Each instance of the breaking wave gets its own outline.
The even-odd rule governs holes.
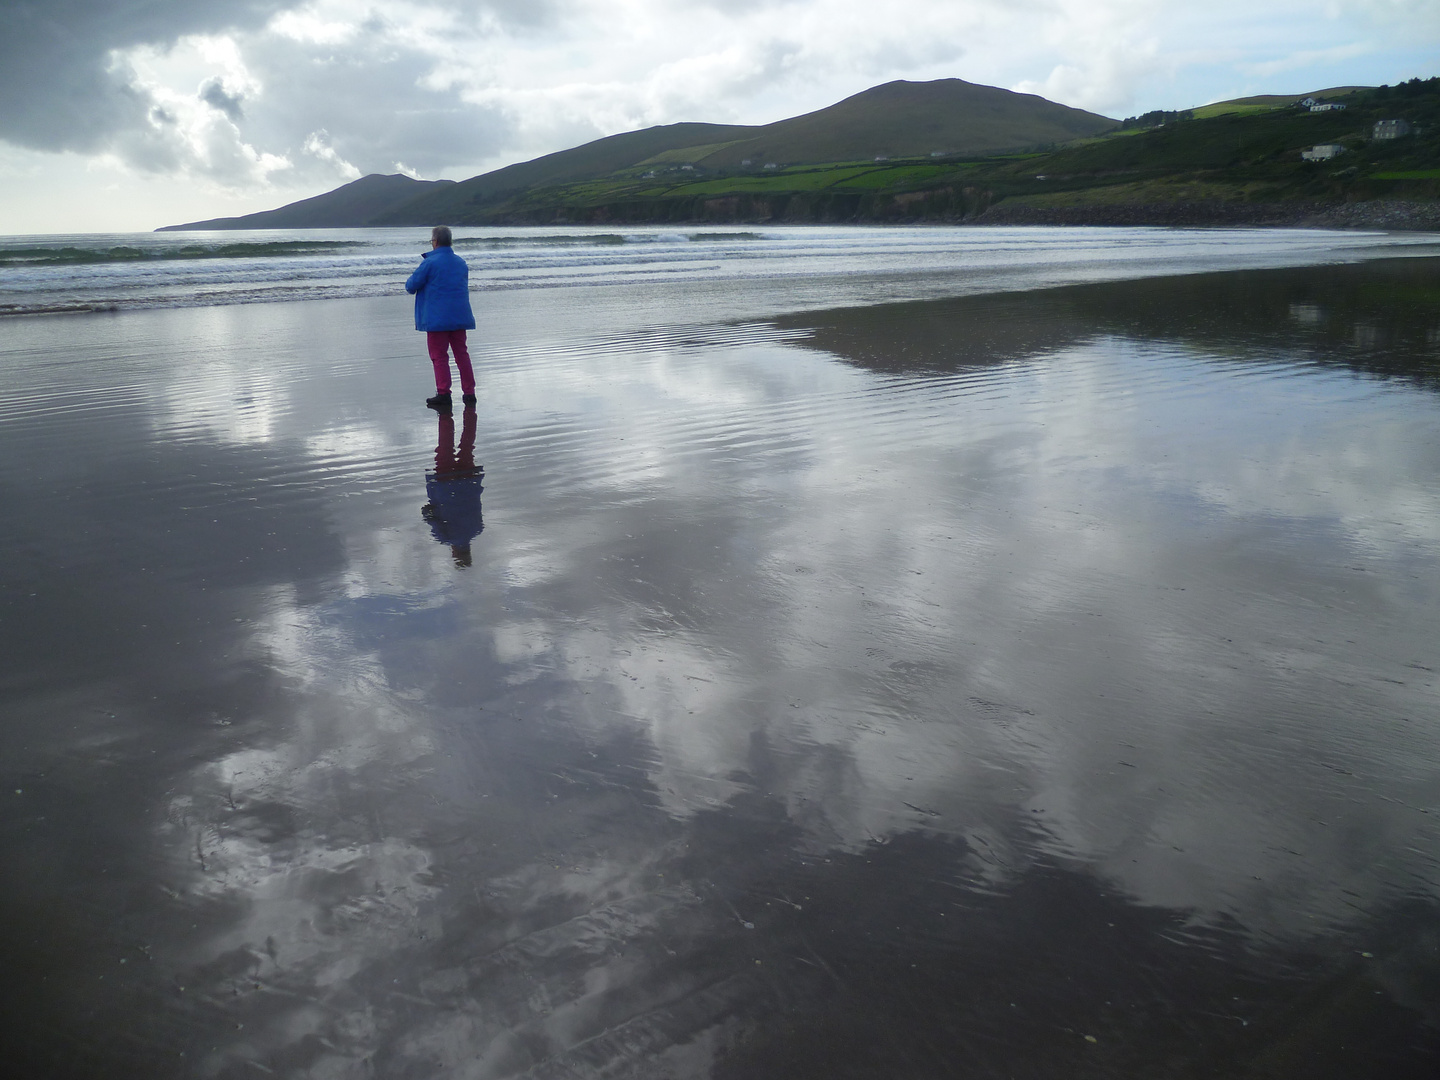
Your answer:
[[[557,235],[474,237],[456,238],[452,244],[456,249],[483,250],[534,247],[600,247],[673,242],[677,240],[697,242],[762,240],[762,232],[704,232],[675,235],[660,233],[636,234],[604,233]]]
[[[346,250],[371,246],[362,241],[265,241],[207,245],[193,243],[182,246],[111,246],[107,247],[59,246],[37,246],[0,249],[0,267],[90,264],[206,259],[268,258],[334,254]]]

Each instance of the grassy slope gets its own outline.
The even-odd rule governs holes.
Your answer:
[[[768,125],[751,138],[733,143],[698,161],[709,168],[738,168],[746,158],[755,163],[795,164],[889,157],[919,157],[936,153],[989,154],[1039,145],[1059,143],[1116,127],[1113,120],[1036,97],[952,79],[918,83],[898,81],[875,87],[821,110]]]
[[[368,225],[395,206],[414,200],[417,196],[440,192],[453,185],[448,181],[420,181],[401,174],[371,174],[322,195],[271,210],[238,217],[222,218],[165,227],[156,231],[354,227]]]
[[[1193,114],[1195,118],[1209,118],[1221,115],[1255,113],[1277,108],[1284,108],[1310,97],[1329,101],[1344,100],[1354,93],[1375,88],[1359,86],[1344,86],[1295,95],[1258,95],[1213,103],[1195,108]]]
[[[1352,94],[1347,110],[1323,113],[1271,108],[1180,122],[1148,131],[1079,139],[1055,151],[966,160],[958,157],[839,163],[700,175],[672,169],[649,179],[627,174],[531,192],[497,209],[497,219],[662,220],[731,215],[744,220],[787,215],[792,221],[972,216],[991,206],[1076,209],[1132,206],[1341,203],[1388,197],[1424,200],[1440,196],[1440,79],[1428,83]],[[1384,142],[1370,139],[1375,120],[1402,117],[1424,128],[1421,134]],[[1331,162],[1303,163],[1299,151],[1326,141],[1346,145],[1347,152]]]
[[[923,83],[895,82],[876,87],[819,111],[761,127],[680,124],[614,136],[467,180],[450,189],[397,208],[373,224],[479,223],[518,208],[556,199],[588,205],[613,198],[664,197],[683,182],[712,183],[715,173],[742,169],[741,162],[749,158],[756,168],[768,162],[871,162],[876,156],[927,155],[938,149],[974,155],[1068,140],[1114,128],[1115,121],[1038,98],[952,79]],[[802,191],[828,186],[829,181],[786,169],[787,183]],[[736,191],[771,190],[770,176],[737,181]],[[701,175],[681,175],[681,164],[701,165]],[[665,172],[661,177],[645,178],[645,171]]]
[[[382,215],[369,224],[421,225],[441,222],[466,223],[476,206],[492,203],[530,189],[613,174],[660,154],[693,146],[712,146],[753,134],[754,127],[692,123],[681,123],[615,135],[465,180],[442,192],[423,195]]]
[[[1171,201],[1196,197],[1202,187],[1206,198],[1237,201],[1354,200],[1398,194],[1433,198],[1433,183],[1385,180],[1396,173],[1422,172],[1440,163],[1440,79],[1425,84],[1355,93],[1346,110],[1318,114],[1288,109],[1184,121],[1128,139],[1112,139],[1061,150],[1023,168],[990,169],[987,177],[1000,193],[1022,197],[1033,205],[1077,205],[1085,201],[1108,202]],[[1402,117],[1423,128],[1422,133],[1388,142],[1371,139],[1374,121]],[[1339,143],[1347,148],[1345,153],[1329,162],[1303,163],[1299,152],[1317,143]]]
[[[701,199],[750,196],[814,195],[820,193],[867,194],[904,191],[963,180],[976,165],[952,160],[938,164],[927,158],[873,163],[843,163],[787,167],[782,169],[698,177],[675,172],[653,178],[629,176],[614,177],[529,192],[494,209],[499,217],[561,207],[586,208],[627,201],[666,201],[680,203]]]

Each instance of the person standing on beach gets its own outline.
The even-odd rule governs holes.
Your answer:
[[[451,229],[445,225],[432,228],[431,251],[422,254],[422,262],[405,282],[406,291],[415,295],[415,329],[426,332],[428,350],[434,370],[437,395],[427,399],[426,406],[441,411],[451,410],[451,373],[448,353],[452,351],[459,372],[464,405],[472,406],[476,403],[475,382],[466,341],[466,331],[476,327],[468,291],[468,265],[453,250]]]

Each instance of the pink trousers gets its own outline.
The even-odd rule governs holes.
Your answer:
[[[459,372],[462,394],[473,395],[475,391],[475,380],[466,342],[466,330],[460,329],[449,331],[428,331],[426,335],[428,351],[433,365],[437,393],[448,393],[451,388],[451,375],[448,351],[453,351],[456,366]]]

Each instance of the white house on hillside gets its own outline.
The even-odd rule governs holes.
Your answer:
[[[1411,133],[1412,129],[1410,124],[1404,119],[1380,120],[1374,124],[1373,137],[1377,140],[1386,140],[1398,138]]]
[[[1329,160],[1346,150],[1342,144],[1317,144],[1310,150],[1300,152],[1303,160],[1310,161],[1322,161]]]

